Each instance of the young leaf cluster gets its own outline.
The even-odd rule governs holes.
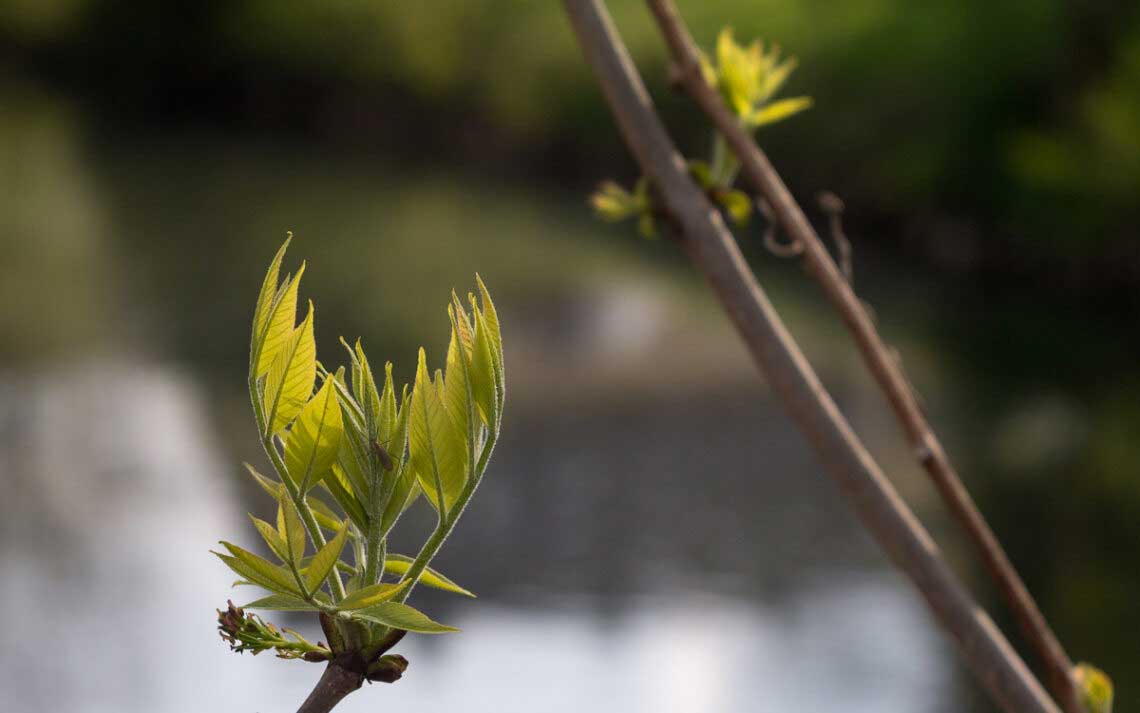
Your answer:
[[[268,595],[244,605],[249,609],[320,612],[333,655],[352,650],[373,663],[396,632],[445,633],[453,630],[404,603],[417,583],[468,596],[475,596],[429,566],[480,482],[499,434],[505,395],[501,338],[497,313],[483,282],[477,277],[478,295],[470,294],[466,305],[454,294],[447,308],[452,334],[444,369],[431,372],[422,348],[413,385],[395,386],[392,363],[386,363],[379,381],[361,344],[341,341],[347,352],[347,365],[330,372],[316,358],[313,303],[297,324],[298,287],[306,265],[282,278],[280,273],[289,238],[274,257],[260,291],[253,318],[248,385],[258,432],[276,477],[268,477],[246,463],[246,470],[277,505],[275,523],[249,515],[269,554],[267,558],[223,540],[224,552],[214,553],[247,584],[268,590]],[[219,615],[223,637],[242,650],[276,649],[283,657],[321,660],[308,642],[286,639],[271,626],[233,607]],[[401,516],[422,495],[437,512],[437,526],[415,557],[388,552],[388,537]]]
[[[714,63],[703,51],[700,56],[701,73],[709,86],[716,88],[743,126],[752,130],[786,119],[810,107],[813,101],[807,96],[773,100],[797,65],[795,58],[780,59],[780,47],[773,45],[766,52],[758,39],[746,47],[735,42],[731,28],[724,28],[718,36]],[[712,202],[720,207],[734,224],[742,227],[750,221],[753,205],[748,193],[732,188],[740,166],[720,133],[714,131],[711,154],[708,160],[689,160],[688,165],[690,174]],[[597,217],[609,222],[617,222],[636,216],[640,235],[653,238],[657,233],[657,216],[647,181],[643,176],[630,191],[612,181],[603,182],[589,200]]]

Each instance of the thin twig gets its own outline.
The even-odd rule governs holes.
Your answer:
[[[719,214],[688,176],[685,164],[659,120],[643,83],[600,0],[563,0],[586,57],[602,87],[625,140],[643,170],[659,190],[674,219],[678,239],[697,268],[703,272],[771,386],[878,543],[921,592],[933,613],[954,639],[970,668],[1007,713],[1060,713],[1057,708],[991,620],[974,601],[945,562],[935,544],[899,496],[850,427],[793,340],[754,277]]]
[[[1020,625],[1021,630],[1047,668],[1051,688],[1068,713],[1084,713],[1071,675],[1072,663],[992,531],[966,489],[922,411],[909,384],[848,282],[844,280],[813,228],[764,153],[702,77],[693,41],[670,0],[648,0],[677,67],[673,74],[713,122],[739,160],[747,180],[770,204],[793,241],[803,244],[805,262],[852,333],[870,371],[883,390],[916,455],[950,509],[980,553],[988,574],[998,585]]]

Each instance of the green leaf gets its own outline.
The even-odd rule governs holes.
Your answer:
[[[500,421],[505,400],[505,384],[503,350],[499,318],[490,294],[480,276],[476,273],[476,280],[481,298],[481,315],[486,326],[493,364],[496,372],[497,417]]]
[[[302,595],[298,588],[297,583],[288,571],[281,567],[276,566],[264,559],[239,547],[223,541],[221,544],[230,552],[230,556],[214,553],[236,573],[247,580],[271,590],[287,594]]]
[[[310,300],[308,313],[305,319],[293,332],[292,336],[278,352],[268,372],[264,393],[267,435],[275,434],[291,423],[309,400],[312,393],[316,370],[316,356],[313,332],[313,306]]]
[[[254,525],[270,548],[278,557],[283,562],[289,562],[289,553],[288,546],[284,540],[273,526],[266,522],[249,514],[249,516]]]
[[[249,463],[243,463],[243,464],[251,476],[260,487],[276,500],[280,483],[269,478],[261,474]]]
[[[717,192],[716,200],[726,211],[734,224],[741,226],[746,225],[751,216],[752,208],[752,202],[750,196],[739,189]]]
[[[295,276],[286,279],[277,293],[259,332],[255,335],[254,352],[257,356],[255,376],[261,376],[270,370],[277,355],[285,346],[293,331],[296,318],[296,314],[299,284],[305,269],[304,261]]]
[[[248,604],[243,605],[243,609],[254,609],[284,611],[320,611],[320,608],[297,597],[289,595],[275,594],[257,600]]]
[[[638,221],[638,231],[641,236],[648,239],[656,238],[657,233],[656,223],[654,217],[651,213],[646,212],[640,215]]]
[[[694,180],[703,190],[707,190],[712,187],[714,182],[712,176],[709,164],[707,162],[699,160],[690,160],[688,163],[688,171],[690,175]]]
[[[321,484],[333,497],[356,526],[363,532],[368,532],[368,520],[367,515],[361,503],[351,491],[348,482],[339,467],[334,466],[331,476],[322,480]]]
[[[434,621],[421,612],[408,605],[392,601],[388,601],[363,609],[351,612],[352,616],[366,621],[412,632],[430,634],[447,633],[460,631],[456,628],[444,625]]]
[[[766,105],[748,115],[744,123],[752,128],[756,128],[782,120],[811,107],[813,103],[811,97],[797,97],[777,101]]]
[[[326,503],[310,494],[305,499],[319,525],[324,528],[335,532],[340,529],[342,522],[337,514]]]
[[[497,376],[491,352],[491,344],[486,321],[476,309],[474,315],[475,333],[471,351],[471,360],[469,372],[472,384],[472,389],[480,417],[489,428],[497,430],[498,424],[496,382]]]
[[[336,604],[337,608],[341,610],[357,610],[372,606],[390,600],[402,591],[411,582],[400,582],[396,583],[378,583],[362,588],[347,596]]]
[[[306,403],[286,436],[284,456],[287,470],[294,483],[298,485],[301,492],[305,492],[319,482],[328,472],[337,456],[344,430],[341,411],[333,385],[335,378],[327,378],[317,394]]]
[[[340,532],[330,540],[313,556],[308,568],[304,574],[304,586],[311,592],[317,591],[336,565],[336,561],[341,558],[341,552],[344,548],[344,541],[348,539],[349,525],[346,521],[341,527]]]
[[[303,558],[306,545],[306,537],[303,523],[297,511],[286,492],[284,486],[281,486],[278,492],[278,501],[277,528],[279,536],[288,546],[289,562],[296,564]]]
[[[427,369],[425,351],[420,348],[417,373],[411,399],[411,411],[409,417],[409,442],[412,464],[418,476],[421,487],[437,510],[445,512],[461,491],[465,482],[467,451],[464,436],[442,403],[439,380],[433,383]],[[443,507],[441,508],[437,487],[443,490]]]
[[[1101,670],[1087,663],[1078,663],[1073,670],[1073,675],[1081,695],[1082,701],[1087,713],[1111,713],[1113,706],[1114,692],[1112,680]]]
[[[348,525],[346,521],[342,526],[336,536],[332,539],[314,555],[305,574],[305,582],[307,590],[313,592],[318,590],[332,571],[340,557],[347,537]]]
[[[590,197],[590,204],[595,214],[601,219],[608,222],[617,222],[636,214],[638,210],[638,204],[633,194],[618,184],[612,181],[605,181],[599,185],[597,189]]]
[[[473,593],[457,584],[436,570],[429,567],[424,569],[419,578],[419,583],[438,589],[475,598]],[[388,554],[385,560],[385,571],[398,576],[402,576],[410,569],[413,559],[404,555]]]
[[[404,386],[400,405],[398,410],[389,446],[391,452],[398,463],[394,477],[395,481],[391,495],[381,516],[381,535],[386,536],[400,516],[419,493],[414,467],[404,456],[407,449],[408,435],[408,416],[410,411],[407,387]]]
[[[356,341],[355,348],[356,355],[361,368],[360,377],[363,381],[359,400],[366,416],[366,422],[370,430],[370,435],[376,434],[380,416],[380,397],[371,368],[360,341]]]
[[[472,432],[475,406],[468,368],[470,355],[461,341],[457,309],[461,312],[462,308],[453,292],[453,302],[448,309],[452,325],[452,335],[447,352],[444,382],[443,404],[458,431],[464,440],[465,447],[469,439],[473,441]]]
[[[257,376],[256,368],[259,360],[258,352],[261,344],[261,338],[265,332],[273,304],[278,291],[278,286],[280,267],[287,248],[293,236],[290,232],[287,238],[281,246],[273,259],[264,279],[256,305],[251,334],[251,358],[250,368],[253,376]]]
[[[776,94],[791,73],[797,67],[797,60],[794,58],[788,58],[783,62],[775,65],[765,76],[762,91],[762,97],[766,99]],[[771,59],[775,61],[775,55]]]

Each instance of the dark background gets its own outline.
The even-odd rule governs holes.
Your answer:
[[[717,308],[672,245],[592,220],[585,197],[603,177],[632,183],[635,171],[556,2],[14,1],[0,5],[0,446],[5,488],[0,551],[11,566],[0,601],[36,610],[4,632],[5,689],[23,690],[22,709],[196,710],[180,691],[209,676],[246,697],[215,700],[216,709],[250,710],[275,689],[285,709],[316,674],[302,664],[234,658],[212,639],[211,609],[228,597],[227,578],[204,552],[217,539],[248,531],[241,512],[267,507],[242,479],[239,460],[259,457],[242,385],[249,315],[263,269],[287,230],[296,233],[289,264],[310,260],[303,292],[317,303],[320,358],[337,364],[336,335],[362,335],[374,363],[391,358],[407,380],[418,344],[442,357],[447,292],[485,276],[504,315],[510,397],[507,435],[477,502],[439,562],[444,571],[484,596],[477,603],[423,598],[468,630],[457,639],[412,643],[409,679],[355,698],[425,708],[451,700],[520,709],[572,706],[780,710],[785,699],[815,710],[989,710],[912,593],[871,545],[766,392]],[[1118,683],[1118,711],[1135,709],[1140,662],[1140,368],[1140,6],[1129,2],[848,1],[680,2],[697,40],[709,47],[720,27],[778,42],[802,62],[785,93],[813,95],[814,109],[761,131],[758,140],[816,220],[813,194],[830,189],[845,199],[858,289],[903,357],[955,461],[1072,656],[1104,667]],[[1012,623],[910,459],[839,324],[795,265],[765,253],[756,224],[738,234],[763,283],[878,457],[1016,644]],[[708,128],[689,102],[664,88],[664,50],[640,2],[610,6],[678,143],[694,156],[707,151]],[[73,652],[50,666],[31,660],[27,646],[49,634]],[[145,650],[155,672],[148,685],[129,674],[125,661]],[[147,634],[128,612],[149,593]],[[899,638],[872,643],[884,621],[901,628]],[[275,677],[242,684],[249,666]],[[487,672],[488,649],[506,663]],[[180,636],[204,642],[181,653]]]

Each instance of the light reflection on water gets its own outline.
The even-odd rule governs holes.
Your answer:
[[[206,552],[222,536],[251,544],[229,464],[219,455],[195,383],[178,372],[156,366],[71,366],[31,377],[13,374],[0,378],[0,441],[6,490],[0,527],[0,606],[9,616],[0,653],[0,685],[9,711],[278,711],[295,709],[320,673],[316,665],[230,654],[214,632],[213,611],[228,595],[240,602],[249,593],[228,590],[233,577]],[[409,637],[399,649],[412,663],[403,681],[354,694],[342,705],[344,711],[395,710],[687,711],[936,711],[952,696],[945,644],[933,630],[913,593],[893,575],[873,569],[855,573],[817,568],[781,573],[790,583],[776,596],[724,596],[681,584],[616,595],[580,579],[579,589],[555,595],[540,582],[527,583],[522,607],[516,590],[480,581],[477,567],[460,580],[488,597],[452,604],[438,615],[465,630],[459,636]],[[478,514],[463,523],[469,539],[481,539]],[[51,656],[24,655],[27,648],[49,641]],[[585,520],[551,541],[571,539],[591,522]],[[518,472],[508,465],[496,476],[517,484]],[[667,551],[643,566],[669,566]]]

